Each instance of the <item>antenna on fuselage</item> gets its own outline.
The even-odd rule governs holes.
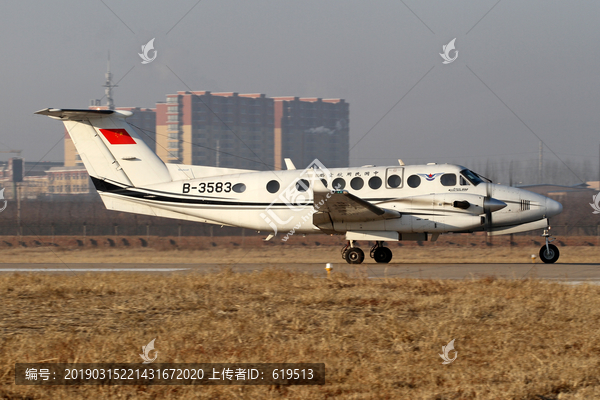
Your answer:
[[[295,170],[296,168],[293,162],[290,158],[284,158],[284,161],[286,165],[287,170]]]
[[[398,159],[399,165],[401,166],[405,166],[405,163],[401,160],[403,159]]]

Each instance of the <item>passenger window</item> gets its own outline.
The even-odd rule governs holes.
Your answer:
[[[243,193],[246,189],[246,185],[242,183],[237,183],[239,184],[235,184],[232,188],[233,191],[237,193]]]
[[[342,178],[335,178],[332,184],[333,189],[337,190],[341,190],[345,188],[346,183],[344,179]]]
[[[417,175],[412,175],[408,178],[407,182],[408,186],[412,187],[410,188],[415,188],[419,186],[421,182],[421,178]]]
[[[358,177],[356,177],[352,179],[350,184],[353,189],[356,190],[360,190],[364,186],[364,182],[362,178]]]
[[[328,187],[328,184],[326,179],[321,179],[321,181],[326,188]]]
[[[300,179],[296,184],[296,190],[300,192],[304,192],[308,190],[309,186],[309,182],[308,181],[304,179]]]
[[[381,177],[375,176],[371,178],[370,179],[368,182],[370,188],[373,189],[377,189],[381,187],[382,183]]]
[[[456,184],[456,175],[454,174],[443,174],[440,179],[443,186],[455,186]]]
[[[268,182],[266,187],[269,193],[276,193],[280,188],[280,184],[278,181],[274,180]]]
[[[396,188],[400,186],[401,184],[401,178],[397,175],[390,175],[388,178],[387,182],[389,187],[394,188]]]

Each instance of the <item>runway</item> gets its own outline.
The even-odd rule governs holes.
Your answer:
[[[340,272],[353,276],[367,277],[376,279],[390,277],[430,279],[474,279],[492,276],[498,278],[512,279],[535,278],[573,282],[590,281],[600,281],[600,263],[575,264],[561,263],[552,264],[532,263],[515,264],[511,263],[499,264],[485,264],[481,263],[463,264],[442,263],[438,264],[380,264],[366,263],[359,265],[350,265],[346,263],[332,263],[332,273]],[[0,273],[62,273],[67,274],[98,273],[213,273],[228,268],[235,272],[249,273],[267,268],[277,268],[313,274],[317,276],[326,276],[325,263],[236,263],[178,264],[155,264],[145,263],[133,264],[111,263],[39,263],[0,263]]]

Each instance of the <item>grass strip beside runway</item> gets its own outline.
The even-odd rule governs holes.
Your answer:
[[[586,284],[573,286],[532,279],[521,280],[479,279],[474,280],[368,279],[364,276],[333,273],[330,279],[317,279],[311,274],[269,269],[252,273],[221,272],[204,274],[188,273],[157,274],[122,273],[84,274],[0,274],[2,301],[0,324],[2,356],[0,363],[0,398],[17,398],[165,398],[248,399],[365,398],[456,399],[481,398],[549,398],[572,399],[600,397],[600,287]],[[159,362],[325,362],[327,374],[325,387],[291,387],[93,386],[44,388],[14,385],[15,362],[113,362],[140,363],[141,348],[154,338]],[[442,366],[441,349],[453,338],[458,355],[454,363]]]

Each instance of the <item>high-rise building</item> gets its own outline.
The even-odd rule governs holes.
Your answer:
[[[314,159],[318,159],[328,167],[347,167],[349,163],[349,104],[342,99],[303,98],[295,97],[274,97],[275,115],[275,131],[275,165],[277,169],[281,169],[284,158],[290,158],[298,168],[306,168]]]
[[[214,93],[207,91],[181,91],[176,94],[167,95],[166,103],[156,103],[156,152],[164,162],[224,167],[263,170],[272,169],[274,162],[274,116],[273,99],[267,97],[263,94],[239,94],[234,92]]]

